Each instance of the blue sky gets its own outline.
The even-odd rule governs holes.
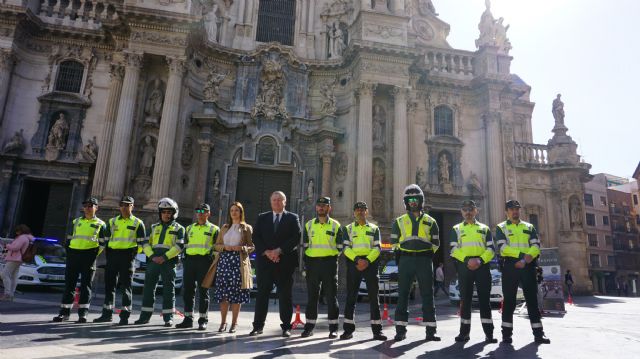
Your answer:
[[[513,47],[510,53],[513,58],[511,70],[532,86],[531,100],[536,103],[532,121],[534,143],[547,144],[554,121],[551,111],[551,104],[557,93],[561,93],[566,115],[565,122],[571,136],[579,145],[578,152],[592,167],[591,173],[604,172],[625,177],[631,177],[639,161],[638,140],[640,133],[640,122],[633,108],[640,106],[640,92],[636,89],[640,81],[640,40],[636,39],[640,31],[640,0],[491,0],[491,9],[495,18],[504,17],[504,23],[511,25],[507,34]],[[432,0],[441,19],[451,25],[448,41],[455,48],[475,51],[474,41],[478,36],[477,24],[485,7],[484,0]]]

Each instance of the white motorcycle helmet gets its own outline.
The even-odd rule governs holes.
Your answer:
[[[160,199],[158,203],[158,211],[160,216],[161,211],[167,209],[173,210],[173,214],[172,219],[176,220],[178,216],[179,210],[177,203],[172,199],[167,197]]]

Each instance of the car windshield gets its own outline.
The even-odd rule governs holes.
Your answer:
[[[65,263],[66,251],[61,245],[52,243],[45,242],[41,242],[37,241],[36,244],[37,249],[35,254],[44,258],[46,262],[51,263]]]

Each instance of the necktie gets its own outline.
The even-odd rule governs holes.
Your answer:
[[[276,232],[280,221],[280,214],[276,214],[276,217],[274,221],[274,232]]]

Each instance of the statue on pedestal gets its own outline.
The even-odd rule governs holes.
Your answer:
[[[151,91],[146,103],[144,110],[146,115],[145,119],[145,123],[159,124],[162,114],[162,112],[164,97],[162,82],[161,80],[156,78],[151,84]]]
[[[19,154],[23,151],[25,146],[24,143],[23,133],[23,129],[20,129],[20,131],[16,131],[9,141],[4,145],[3,150],[4,153],[10,153]]]
[[[564,104],[561,100],[561,94],[557,94],[557,96],[554,100],[552,104],[552,113],[555,120],[556,125],[564,125],[564,119],[565,115],[564,108]]]

